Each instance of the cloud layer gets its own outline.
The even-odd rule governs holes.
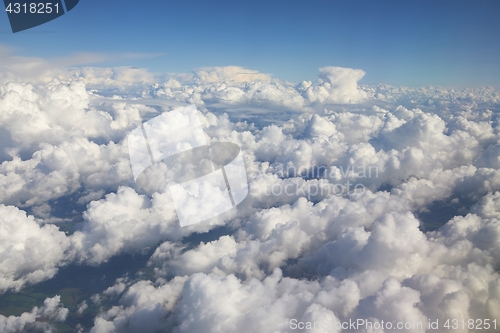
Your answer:
[[[73,263],[98,266],[123,253],[154,252],[148,263],[155,275],[139,280],[121,279],[98,297],[115,304],[96,313],[90,332],[288,332],[292,322],[319,322],[333,326],[310,332],[341,332],[334,324],[360,319],[372,322],[415,323],[405,332],[425,332],[415,324],[439,320],[500,318],[500,124],[498,116],[499,93],[491,89],[462,90],[359,85],[363,70],[334,67],[320,68],[319,82],[285,83],[256,71],[233,66],[201,69],[192,74],[159,76],[140,69],[118,68],[87,68],[65,71],[42,82],[4,72],[0,80],[0,203],[0,292],[19,289],[55,277],[59,267]],[[134,183],[128,155],[127,134],[145,120],[181,105],[196,104],[207,139],[213,142],[231,142],[240,146],[245,160],[250,191],[246,200],[235,210],[203,223],[180,228],[170,192],[158,184],[184,170],[159,163],[146,170],[143,178]],[[0,319],[7,332],[21,331],[38,317],[38,309],[20,317]],[[191,244],[188,237],[223,230],[224,235]],[[65,224],[74,226],[75,231],[63,232]],[[436,332],[448,332],[442,325]],[[358,332],[371,332],[363,326]]]

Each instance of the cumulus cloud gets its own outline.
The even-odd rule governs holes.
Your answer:
[[[26,284],[33,284],[53,277],[57,272],[57,266],[61,264],[65,258],[65,251],[70,245],[68,240],[63,232],[59,231],[57,227],[51,224],[41,225],[34,220],[33,216],[27,216],[26,213],[13,206],[0,205],[1,226],[0,231],[0,264],[0,269],[1,273],[0,282],[0,291],[4,292],[5,290],[12,289],[20,290]]]
[[[60,302],[60,296],[57,296],[45,299],[44,304],[41,308],[34,307],[31,312],[26,312],[18,316],[11,316],[7,317],[0,314],[0,328],[2,332],[7,333],[26,332],[27,329],[31,329],[44,330],[44,332],[56,332],[56,331],[49,321],[54,322],[61,322],[65,321],[69,311],[66,307],[65,309]]]
[[[258,71],[252,70],[237,66],[227,66],[225,67],[221,67],[201,68],[195,71],[195,76],[199,81],[204,83],[219,82],[240,82],[263,81],[270,81],[272,77],[268,74],[259,73]]]
[[[327,67],[320,68],[320,84],[317,86],[313,86],[308,83],[303,83],[304,93],[307,99],[314,103],[328,104],[331,103],[353,103],[361,101],[368,95],[358,87],[358,82],[365,74],[363,70],[329,66]]]
[[[85,260],[91,263],[101,263],[108,260],[112,256],[126,250],[138,250],[152,246],[168,236],[177,238],[167,231],[179,229],[178,225],[172,226],[176,220],[175,210],[170,203],[160,199],[153,204],[147,196],[137,194],[132,188],[120,187],[116,193],[108,194],[104,199],[91,202],[83,215],[86,222],[82,231],[77,231],[71,236],[72,248],[77,253],[81,260]],[[162,207],[157,208],[158,201]]]
[[[111,60],[124,59],[144,59],[161,56],[163,54],[133,53],[121,53],[109,54],[101,53],[81,52],[55,58],[45,58],[29,57],[16,55],[16,50],[4,45],[0,45],[0,79],[5,81],[22,79],[32,82],[49,82],[55,77],[64,77],[68,72],[66,67],[79,66],[100,63]]]
[[[194,74],[160,76],[135,68],[85,68],[64,71],[42,82],[15,75],[0,84],[0,191],[0,255],[0,291],[16,290],[57,276],[57,268],[70,263],[103,266],[118,254],[151,251],[149,273],[118,279],[114,285],[78,304],[76,314],[87,315],[99,304],[90,332],[256,332],[286,332],[292,324],[320,322],[327,326],[315,331],[342,332],[335,324],[360,319],[373,323],[413,323],[407,332],[423,332],[417,324],[450,318],[477,319],[500,318],[500,181],[499,160],[500,124],[493,110],[500,99],[499,93],[490,89],[456,91],[443,89],[358,85],[365,72],[361,70],[335,67],[320,68],[320,82],[285,83],[257,71],[234,66],[198,69]],[[134,183],[128,155],[127,134],[147,119],[186,104],[196,104],[208,142],[232,142],[242,148],[250,191],[248,196],[233,212],[181,229],[170,192],[161,183],[187,170],[161,162],[144,171],[144,176]],[[73,200],[80,206],[73,213],[80,221],[75,231],[65,235],[52,221],[59,221],[56,200]],[[38,309],[19,317],[0,318],[6,330],[22,330],[40,317]],[[375,331],[363,326],[358,332]]]

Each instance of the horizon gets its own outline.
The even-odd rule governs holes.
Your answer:
[[[15,50],[16,56],[50,59],[80,57],[71,65],[105,67],[127,66],[143,68],[156,73],[186,73],[199,68],[210,67],[238,66],[270,74],[283,81],[317,81],[317,72],[320,67],[333,66],[360,69],[367,72],[360,84],[384,84],[414,87],[423,86],[437,86],[458,88],[492,86],[498,88],[500,84],[500,44],[500,21],[496,19],[496,13],[500,12],[500,1],[480,1],[470,2],[442,1],[435,3],[431,1],[351,1],[347,2],[315,1],[306,3],[278,1],[229,2],[225,1],[205,2],[195,4],[191,1],[167,3],[124,1],[113,0],[97,4],[92,1],[81,1],[74,10],[46,24],[15,34],[9,33],[7,14],[0,15],[1,46]]]

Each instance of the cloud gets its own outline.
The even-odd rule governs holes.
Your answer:
[[[0,71],[1,69],[0,79],[6,80],[19,79],[23,79],[33,83],[40,82],[47,82],[51,81],[53,77],[59,77],[67,74],[67,67],[79,66],[100,63],[112,60],[145,59],[164,55],[160,53],[120,53],[110,54],[102,53],[80,52],[65,56],[54,58],[43,58],[22,56],[16,55],[16,50],[8,47],[0,45]]]
[[[65,250],[70,246],[69,241],[63,232],[59,231],[57,227],[51,224],[41,225],[36,222],[32,216],[26,216],[26,213],[13,206],[0,205],[0,222],[1,220],[0,236],[1,240],[0,245],[0,270],[1,274],[0,283],[0,291],[4,292],[9,289],[20,290],[25,284],[34,284],[53,277],[57,272],[57,267],[63,263],[65,258]]]
[[[34,307],[31,312],[26,312],[18,316],[7,316],[0,315],[0,328],[2,332],[7,333],[25,332],[28,329],[35,329],[39,330],[42,329],[46,332],[53,332],[53,326],[50,322],[63,322],[65,321],[69,311],[66,307],[65,309],[60,302],[60,296],[53,296],[55,297],[45,299],[44,304],[41,308]]]
[[[358,88],[358,82],[365,74],[363,70],[329,66],[329,67],[320,68],[320,84],[317,86],[310,86],[306,88],[303,94],[307,99],[314,103],[328,104],[349,103],[353,103],[358,102],[367,97],[366,93]]]
[[[81,260],[86,260],[93,264],[105,262],[112,256],[127,250],[137,250],[154,245],[162,239],[166,238],[169,230],[181,228],[174,224],[176,216],[175,211],[171,204],[159,208],[146,196],[137,194],[132,188],[120,187],[117,193],[108,194],[104,199],[91,202],[83,216],[86,222],[82,231],[78,231],[71,236],[73,248]]]
[[[268,74],[263,74],[256,71],[237,66],[227,66],[225,67],[213,67],[201,68],[195,71],[195,78],[204,83],[221,82],[240,82],[263,81],[270,81],[272,77]]]

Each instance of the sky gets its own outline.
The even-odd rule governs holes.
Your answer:
[[[304,80],[317,81],[318,67],[337,66],[364,70],[367,74],[360,83],[417,86],[435,85],[453,87],[500,86],[500,21],[498,17],[500,2],[496,1],[323,1],[190,1],[153,1],[81,0],[75,9],[58,19],[26,31],[12,34],[6,14],[0,15],[0,45],[16,55],[47,58],[74,57],[72,65],[131,66],[146,68],[154,72],[188,72],[197,68],[234,65],[269,73],[275,78],[297,82]]]
[[[13,35],[3,14],[0,23],[0,332],[104,333],[195,332],[211,333],[346,332],[336,324],[362,321],[409,324],[411,329],[374,329],[378,332],[437,333],[500,332],[500,144],[499,1],[468,1],[239,1],[227,2],[82,0],[70,13],[41,26]],[[294,323],[337,323],[328,329],[310,330],[294,329]],[[436,329],[426,329],[429,322],[440,324]],[[373,332],[368,327],[346,331]]]

